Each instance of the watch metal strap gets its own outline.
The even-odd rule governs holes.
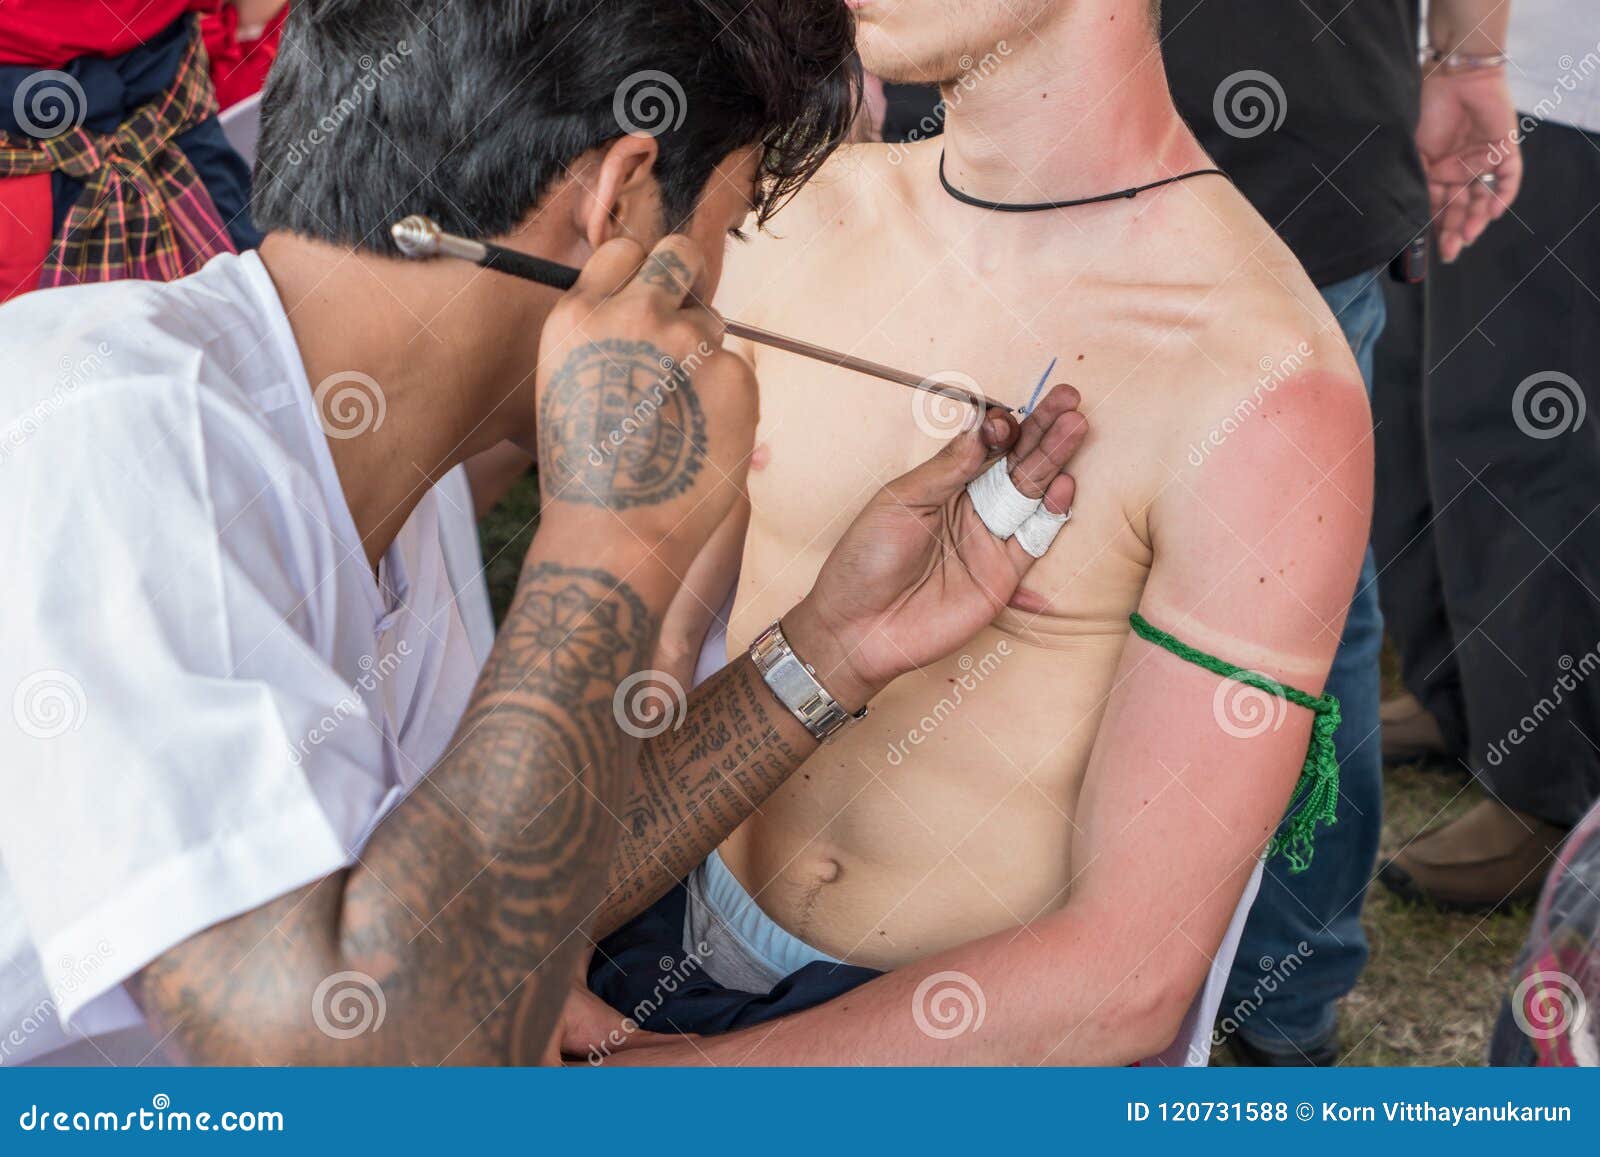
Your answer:
[[[750,649],[751,658],[766,683],[776,696],[819,742],[824,741],[852,718],[860,718],[868,714],[865,707],[853,715],[845,710],[824,688],[812,668],[796,655],[783,635],[780,622],[775,622],[755,640]]]

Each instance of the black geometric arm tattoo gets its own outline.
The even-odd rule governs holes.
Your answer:
[[[649,663],[660,619],[628,585],[606,571],[536,560],[531,553],[509,613],[450,752],[375,832],[356,866],[198,934],[149,965],[136,980],[135,992],[157,1029],[191,1062],[206,1064],[298,1063],[499,1064],[509,1059],[514,1014],[520,1015],[519,1040],[550,1034],[587,943],[582,930],[599,902],[638,748],[614,717],[612,702],[619,681]]]

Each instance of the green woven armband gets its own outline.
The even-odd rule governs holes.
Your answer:
[[[1260,690],[1312,711],[1314,717],[1309,748],[1284,821],[1268,846],[1268,855],[1284,854],[1293,873],[1303,872],[1312,860],[1315,829],[1319,823],[1335,824],[1339,774],[1333,739],[1341,719],[1339,703],[1332,695],[1313,696],[1201,651],[1152,626],[1138,612],[1130,616],[1131,627],[1140,638],[1206,670]]]

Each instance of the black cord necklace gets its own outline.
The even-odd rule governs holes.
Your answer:
[[[1227,176],[1222,170],[1215,168],[1198,169],[1134,187],[1103,194],[1077,199],[1028,203],[1012,203],[988,201],[974,197],[955,188],[946,177],[944,166],[944,153],[941,149],[938,170],[939,180],[945,192],[958,201],[976,207],[1000,212],[1023,213],[1075,207],[1135,197],[1141,193],[1167,185],[1206,175]]]

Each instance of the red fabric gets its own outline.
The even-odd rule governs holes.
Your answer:
[[[211,78],[220,109],[225,109],[259,92],[276,55],[287,8],[281,9],[265,26],[260,38],[240,41],[237,36],[238,14],[234,5],[224,4],[218,12],[206,15],[202,22],[202,34],[210,63]]]
[[[36,286],[52,241],[52,198],[50,173],[40,173],[17,177],[0,178],[0,303]]]
[[[0,0],[0,65],[27,65],[55,69],[80,56],[115,57],[149,40],[187,12],[214,12],[221,0]]]
[[[217,253],[235,251],[215,205],[190,160],[172,141],[217,112],[195,17],[186,17],[187,46],[169,90],[141,106],[111,134],[98,134],[79,127],[44,140],[0,132],[0,177],[24,177],[62,172],[83,181],[83,190],[69,209],[37,280],[40,288],[129,277],[168,281],[193,271]]]

